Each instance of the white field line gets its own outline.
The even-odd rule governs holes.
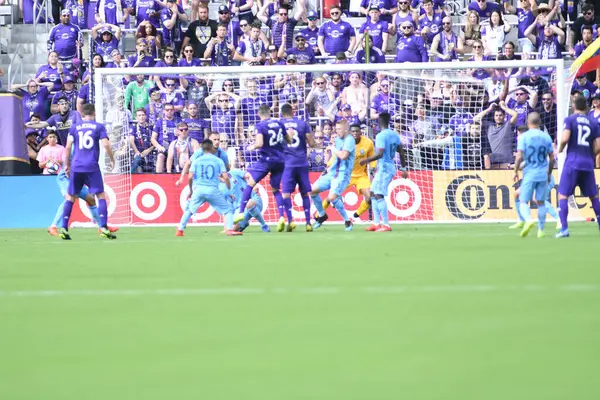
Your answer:
[[[347,287],[265,288],[193,288],[149,289],[112,289],[24,290],[0,290],[0,298],[39,297],[105,297],[176,296],[234,296],[297,295],[306,296],[351,294],[374,295],[425,294],[459,294],[529,292],[527,293],[545,292],[549,293],[556,292],[583,293],[600,292],[600,285],[590,284],[574,284],[555,286],[529,284],[527,285],[493,285],[405,286],[380,286],[351,288]]]

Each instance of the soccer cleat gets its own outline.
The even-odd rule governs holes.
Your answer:
[[[365,231],[372,232],[373,232],[377,231],[380,227],[380,225],[373,224],[366,228],[365,227]]]
[[[523,228],[520,233],[521,238],[522,237],[526,237],[534,226],[536,222],[532,221],[528,221],[530,222],[526,222]]]
[[[289,225],[290,225],[292,230],[295,230],[297,225],[296,224],[293,220]]]
[[[307,223],[306,226],[306,232],[313,232],[313,226],[309,223]]]
[[[537,236],[538,238],[542,238],[546,236],[545,232],[542,230],[538,230]]]
[[[390,226],[382,225],[375,231],[378,232],[388,232],[392,231],[391,227]]]
[[[227,236],[239,236],[244,235],[242,234],[244,233],[231,230],[229,230],[226,232]]]
[[[236,223],[238,223],[244,219],[244,214],[242,213],[238,213],[234,218],[233,222]]]
[[[280,218],[277,225],[277,232],[283,232],[285,227],[285,219],[284,217],[280,217]]]
[[[287,231],[285,232],[291,232],[295,229],[292,226],[291,222],[289,225],[288,223],[285,230]]]
[[[353,230],[353,225],[352,221],[348,220],[350,221],[345,221],[345,231],[347,231],[348,232]]]
[[[318,229],[324,222],[328,220],[328,216],[329,215],[325,214],[321,217],[317,217],[316,220],[316,221],[313,227],[314,229]]]
[[[176,232],[176,235],[174,236],[178,237],[182,237],[184,236],[184,232],[183,230],[179,230],[179,228]]]
[[[59,237],[64,240],[71,240],[71,238],[67,230],[63,228],[61,228],[58,232]]]
[[[261,226],[262,231],[266,233],[269,233],[270,231],[270,229],[268,225],[265,225]]]
[[[570,235],[568,229],[563,229],[565,230],[562,230],[555,235],[555,238],[565,238],[570,237]]]
[[[509,229],[522,229],[525,224],[525,222],[523,221],[518,221],[518,222],[510,226],[509,225]]]
[[[49,227],[47,231],[51,236],[55,236],[58,237],[59,235],[58,228],[54,226],[50,227]]]
[[[104,238],[112,240],[117,238],[116,235],[106,228],[103,228],[100,234],[101,237]]]
[[[116,227],[107,226],[107,229],[112,233],[116,232],[120,229],[117,227]],[[98,232],[101,233],[102,233],[102,228],[98,228]]]

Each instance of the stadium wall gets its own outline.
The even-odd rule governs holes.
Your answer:
[[[391,221],[401,222],[484,222],[511,221],[515,219],[512,171],[433,171],[412,172],[407,180],[398,176],[391,182],[388,202]],[[131,207],[133,225],[152,224],[174,224],[179,222],[189,189],[175,186],[177,175],[133,175],[130,195],[118,198],[111,186],[117,184],[117,176],[105,176],[105,185],[109,201],[109,214]],[[31,176],[27,177],[0,177],[0,228],[45,228],[50,224],[58,206],[62,200],[54,176]],[[222,219],[209,207],[203,205],[192,218],[194,223],[219,223]],[[90,222],[85,205],[81,200],[75,208],[71,220],[77,224],[85,224]],[[358,208],[361,199],[353,188],[343,194],[347,210],[352,213]],[[270,207],[270,215],[277,215],[272,195],[267,191],[268,185],[264,183],[259,188],[265,207]],[[582,218],[593,217],[591,206],[587,199],[576,196]],[[300,196],[294,197],[294,216],[302,221],[303,215]],[[332,211],[329,216],[333,222],[339,220],[339,215]],[[552,192],[552,204],[557,205],[556,187]],[[310,173],[312,183],[318,179],[320,173]],[[596,170],[596,179],[600,182],[600,171]]]

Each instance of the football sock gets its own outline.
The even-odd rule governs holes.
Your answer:
[[[62,227],[68,230],[69,222],[70,217],[72,212],[73,202],[66,200],[63,205],[63,206]]]
[[[59,205],[51,226],[56,226],[57,228],[61,228],[63,227],[62,220],[63,216],[64,204],[67,200],[64,201],[64,202]]]
[[[381,219],[384,225],[389,225],[389,218],[387,204],[385,198],[382,198],[377,200],[379,204],[379,208],[381,216]]]
[[[98,226],[100,226],[100,220],[98,208],[97,206],[89,206],[88,204],[88,208],[93,219]]]
[[[591,199],[592,207],[593,208],[596,218],[596,220],[600,229],[600,201],[597,196],[596,198]]]
[[[285,207],[282,195],[280,191],[275,191],[277,192],[273,192],[273,194],[278,210],[280,218],[285,216]]]
[[[99,224],[101,228],[106,228],[107,226],[108,215],[107,204],[105,199],[98,199]]]
[[[305,219],[307,224],[310,223],[311,219],[310,212],[311,204],[310,197],[306,194],[302,194],[302,202],[304,211]]]
[[[567,199],[559,199],[559,213],[562,229],[563,230],[567,230],[568,228],[568,208],[569,208]]]
[[[233,213],[230,211],[224,214],[225,229],[228,230],[232,230],[233,228]]]
[[[325,211],[322,204],[319,194],[311,194],[311,197],[314,205],[319,215],[320,216],[321,216],[325,215]]]
[[[379,225],[380,223],[380,215],[379,204],[377,199],[372,199],[373,223],[374,222],[375,225]]]
[[[540,204],[542,205],[538,205],[538,224],[539,230],[543,230],[545,225],[546,219],[546,215],[547,211],[545,203]]]
[[[363,198],[363,200],[360,205],[356,212],[356,213],[359,217],[361,215],[366,211],[367,211],[369,207],[369,203],[367,203]]]
[[[549,201],[545,201],[545,205],[547,213],[551,215],[551,217],[557,220],[559,219],[558,214],[555,208]]]
[[[259,211],[258,207],[255,206],[249,210],[248,211],[249,215],[250,215],[256,219],[260,224],[262,226],[266,225],[265,221],[260,210]]]
[[[186,227],[188,223],[188,222],[193,214],[192,212],[186,209],[181,219],[179,226],[179,230],[183,231]]]
[[[285,213],[289,224],[290,223],[293,221],[292,212],[292,202],[291,197],[286,197],[288,198],[283,198],[284,205],[285,209]]]
[[[531,211],[528,203],[526,202],[519,202],[519,204],[521,215],[524,219],[524,221],[529,221],[531,218]]]
[[[248,202],[251,197],[251,196],[253,189],[250,185],[249,185],[245,187],[242,195],[242,199],[239,210],[239,213],[244,213],[244,211]]]
[[[328,200],[327,198],[322,201],[322,203],[323,209],[326,210],[329,208],[330,204],[329,198]]]
[[[344,205],[341,199],[342,198],[337,198],[331,202],[341,216],[343,217],[344,221],[349,221],[349,219],[345,210]]]
[[[518,221],[523,222],[525,221],[521,213],[520,204],[519,198],[518,197],[515,201],[515,208],[517,212],[518,217]]]

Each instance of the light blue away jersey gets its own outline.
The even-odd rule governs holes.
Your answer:
[[[219,158],[212,154],[204,154],[194,160],[191,166],[190,172],[193,173],[193,187],[210,188],[218,189],[220,181],[219,180],[219,175],[224,172],[226,172],[226,168],[224,162]]]
[[[337,176],[338,175],[350,175],[352,171],[354,165],[356,144],[353,136],[349,134],[343,139],[336,137],[335,147],[336,151],[345,150],[350,153],[349,157],[345,160],[341,160],[336,158],[331,166],[329,171]]]
[[[389,129],[385,129],[377,134],[375,142],[375,146],[378,151],[381,150],[383,151],[383,155],[379,162],[390,164],[394,164],[394,158],[398,145],[401,143],[399,134],[393,130]]]
[[[523,171],[523,179],[534,181],[544,181],[548,179],[548,164],[549,166],[548,156],[553,150],[551,137],[546,133],[538,129],[531,129],[518,136],[517,150],[522,151],[525,164]]]

